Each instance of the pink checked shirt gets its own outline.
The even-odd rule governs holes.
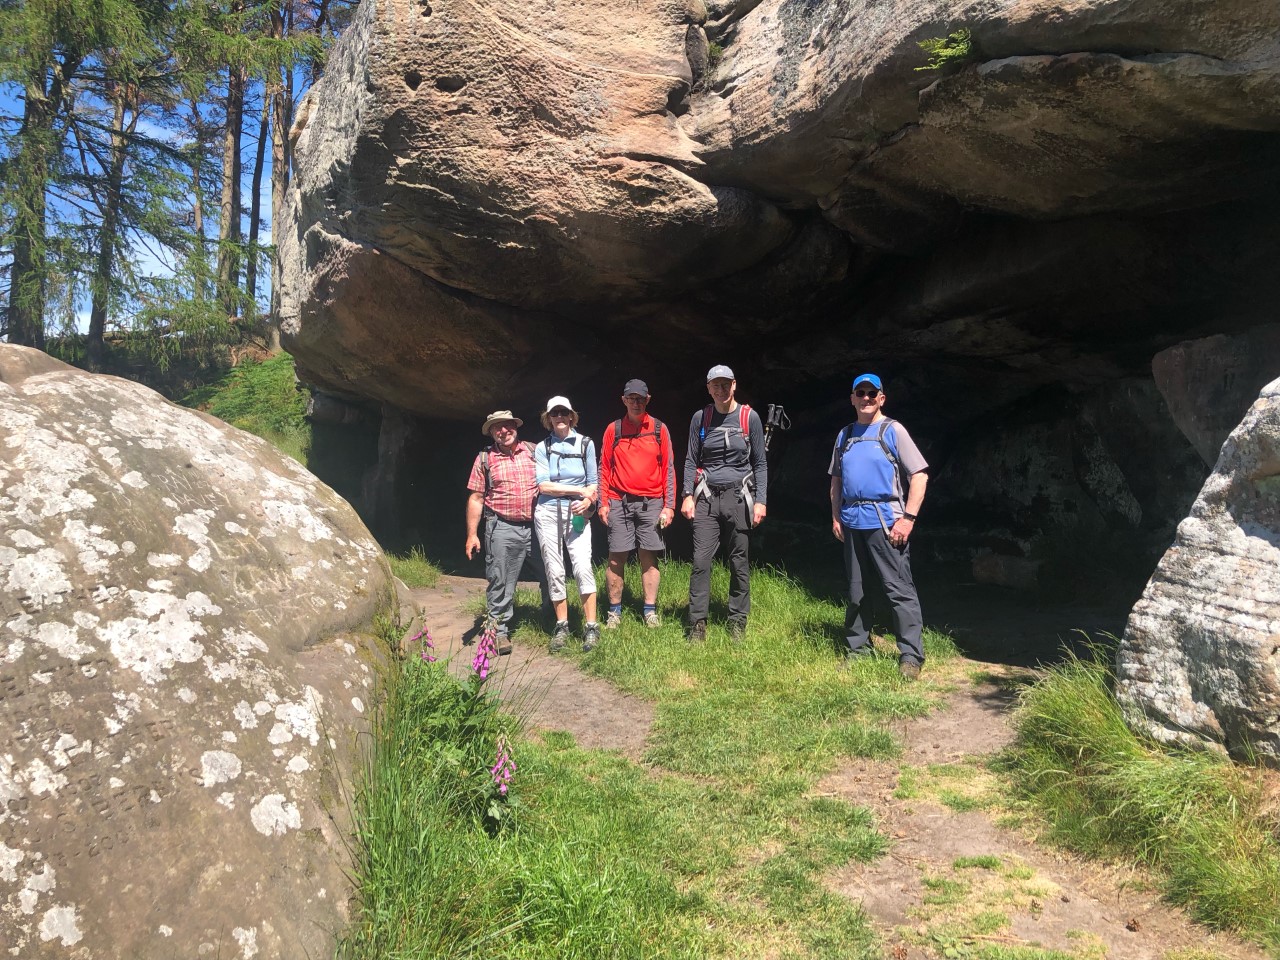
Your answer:
[[[478,453],[467,484],[469,490],[485,493],[485,507],[508,521],[524,522],[532,520],[534,500],[537,494],[537,485],[535,477],[535,457],[529,444],[519,441],[511,454],[503,453],[496,445]],[[487,491],[484,474],[485,457],[489,458],[489,482]]]

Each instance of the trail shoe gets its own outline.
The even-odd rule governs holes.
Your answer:
[[[557,621],[553,634],[549,643],[549,651],[556,652],[564,648],[570,635],[569,625],[568,621]]]
[[[647,628],[657,628],[661,626],[660,618],[656,612],[649,612],[644,614],[644,623]]]
[[[690,625],[688,633],[688,642],[691,644],[699,644],[704,642],[706,638],[706,620],[699,620]]]
[[[596,646],[600,640],[600,630],[597,624],[589,624],[585,626],[582,648],[583,653],[588,652]]]
[[[741,645],[745,639],[746,631],[746,623],[734,622],[729,622],[729,633],[732,644]]]
[[[910,660],[904,659],[900,659],[899,664],[899,673],[906,681],[915,681],[919,679],[920,673],[920,664]]]
[[[610,610],[607,614],[606,620],[604,625],[604,629],[609,630],[614,630],[620,628],[621,618],[621,612]]]
[[[507,656],[511,654],[513,650],[512,644],[508,635],[504,634],[500,634],[496,636],[497,648],[497,652],[499,656]]]

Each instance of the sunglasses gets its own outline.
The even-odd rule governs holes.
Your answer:
[[[624,402],[640,404],[645,404],[649,401],[649,397],[644,397],[632,395],[628,395],[623,397]]]
[[[562,408],[558,408],[548,411],[548,415],[552,417],[568,417],[572,416],[572,411]]]
[[[860,389],[854,391],[854,396],[860,399],[864,399],[868,398],[873,399],[878,398],[880,391],[876,389]]]

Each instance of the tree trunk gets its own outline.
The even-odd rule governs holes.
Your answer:
[[[246,76],[244,68],[234,64],[229,66],[223,145],[223,162],[218,264],[219,297],[229,317],[238,315],[241,298],[238,291],[242,212],[240,144]]]
[[[98,255],[92,285],[92,303],[87,346],[89,368],[94,371],[101,371],[104,352],[104,335],[110,300],[112,270],[117,242],[116,231],[119,220],[122,189],[128,142],[124,122],[127,100],[132,100],[129,87],[117,83],[112,90],[114,103],[109,164],[99,240]],[[128,104],[132,114],[127,133],[133,135],[138,122],[138,106],[136,101]]]
[[[270,91],[273,114],[272,123],[272,242],[275,250],[272,260],[272,280],[270,322],[271,349],[275,352],[280,349],[280,315],[282,272],[279,252],[281,235],[285,222],[288,185],[290,181],[291,151],[288,136],[292,121],[293,108],[290,84],[290,70],[282,65],[278,71],[272,69]],[[273,36],[282,37],[285,31],[284,11],[278,9],[272,12]]]
[[[10,294],[8,314],[8,342],[44,349],[44,324],[47,272],[45,227],[46,219],[46,188],[54,109],[44,89],[44,73],[26,84],[23,121],[18,133],[17,146],[12,165],[17,191],[13,224],[13,250],[10,271]]]
[[[253,326],[257,326],[257,307],[256,296],[257,270],[259,258],[258,241],[260,229],[261,205],[261,190],[264,168],[265,147],[269,128],[270,101],[268,96],[264,90],[264,95],[252,178],[245,291],[248,314],[247,318]]]
[[[193,289],[195,298],[202,301],[208,296],[207,278],[209,266],[207,246],[204,231],[202,168],[202,158],[205,153],[207,142],[199,111],[199,100],[192,96],[190,103],[192,118],[191,122],[197,146],[192,163],[193,224],[196,250],[197,266],[193,271],[194,281]]]

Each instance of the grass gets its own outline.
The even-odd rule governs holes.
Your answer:
[[[262,361],[247,360],[230,370],[216,382],[194,390],[180,401],[185,405],[207,412],[238,428],[263,438],[305,466],[310,448],[311,430],[305,418],[306,399],[296,388],[293,358],[284,352]]]
[[[929,710],[924,686],[904,683],[891,656],[872,656],[841,673],[828,625],[841,622],[841,608],[812,596],[781,572],[760,570],[754,575],[752,625],[743,646],[732,645],[722,624],[713,627],[708,643],[692,648],[684,639],[682,623],[689,567],[665,564],[660,606],[665,624],[654,631],[643,626],[630,599],[623,626],[590,654],[575,654],[586,669],[654,700],[657,715],[646,766],[612,753],[579,749],[567,732],[521,738],[508,726],[519,768],[505,818],[485,818],[483,804],[458,802],[458,782],[473,784],[491,755],[500,720],[489,717],[472,729],[439,719],[450,681],[442,665],[408,661],[391,680],[389,705],[377,732],[374,759],[358,800],[360,910],[341,951],[344,958],[471,957],[549,958],[642,957],[876,957],[878,943],[859,905],[826,889],[823,878],[841,865],[878,858],[888,846],[865,808],[814,791],[822,776],[847,756],[893,756],[898,748],[885,722]],[[713,618],[727,588],[727,573],[717,568],[713,582]],[[526,621],[516,636],[543,643],[548,637]],[[934,656],[947,657],[949,640],[933,637]],[[518,603],[536,609],[538,596],[521,591]],[[628,590],[635,597],[639,579],[629,571]]]
[[[440,568],[427,558],[421,547],[415,546],[406,552],[399,554],[388,553],[387,557],[393,574],[411,588],[428,588],[436,586],[441,575]]]
[[[1088,855],[1135,860],[1153,869],[1161,880],[1163,894],[1209,926],[1234,931],[1280,953],[1280,828],[1273,810],[1266,810],[1262,779],[1256,772],[1208,753],[1163,748],[1131,732],[1113,695],[1108,653],[1100,648],[1089,658],[1070,657],[1024,693],[1016,718],[1019,737],[1008,766],[1020,789],[1052,826],[1053,838]]]

